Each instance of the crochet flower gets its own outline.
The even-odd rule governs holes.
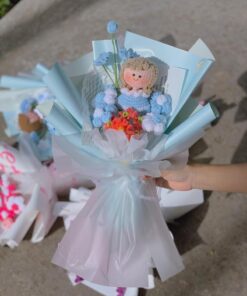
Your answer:
[[[135,135],[139,135],[142,131],[142,118],[136,110],[132,108],[128,108],[128,109],[124,111],[120,111],[116,116],[113,116],[111,120],[107,122],[104,126],[105,129],[111,129],[124,131],[129,141],[131,137]]]
[[[151,112],[146,114],[143,118],[142,125],[143,129],[148,132],[154,132],[155,135],[161,135],[165,130],[172,108],[172,101],[171,96],[167,94],[163,94],[160,92],[156,92],[152,95],[150,103],[151,107]]]
[[[104,123],[108,122],[111,118],[113,114],[117,112],[116,101],[117,93],[115,89],[111,86],[107,86],[105,90],[97,94],[93,102],[93,104],[95,108],[93,115],[93,121],[92,119],[93,126],[97,128],[102,127]]]
[[[131,48],[127,50],[126,48],[121,48],[119,51],[119,56],[122,62],[123,60],[123,62],[130,58],[133,58],[141,56],[139,55]]]
[[[107,29],[108,33],[113,34],[115,34],[118,30],[118,23],[112,20],[110,21],[109,21],[107,25]]]
[[[23,100],[20,105],[20,109],[22,113],[26,113],[31,111],[36,107],[38,103],[36,99],[34,98],[28,98],[24,100]]]
[[[99,66],[108,66],[113,64],[114,62],[114,56],[112,52],[104,52],[100,54],[98,58],[94,61],[94,65]]]
[[[151,112],[157,114],[163,114],[167,116],[169,116],[170,113],[172,109],[172,100],[170,95],[166,94],[162,94],[159,92],[155,92],[152,96],[150,104],[151,104]]]

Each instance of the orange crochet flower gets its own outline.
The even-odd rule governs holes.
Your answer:
[[[142,130],[142,118],[135,109],[131,108],[126,109],[128,110],[121,111],[115,116],[113,116],[111,120],[104,125],[105,130],[106,129],[111,129],[120,130],[124,131],[129,141],[130,140],[131,136],[140,134]]]

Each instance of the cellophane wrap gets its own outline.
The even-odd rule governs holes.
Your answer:
[[[24,209],[18,216],[15,221],[9,229],[0,229],[0,245],[7,245],[12,248],[18,246],[34,222],[34,225],[31,241],[35,243],[42,241],[45,236],[49,231],[56,219],[56,217],[53,213],[53,208],[57,200],[55,192],[52,185],[52,180],[48,168],[41,165],[38,159],[33,154],[28,142],[25,137],[22,137],[19,144],[19,149],[13,148],[2,142],[0,144],[0,170],[2,174],[7,174],[10,178],[16,182],[19,192],[26,197],[26,204]]]
[[[150,180],[144,180],[144,176],[148,175],[156,177],[160,176],[160,168],[164,169],[172,166],[172,161],[163,161],[158,157],[152,158],[152,153],[146,149],[148,142],[147,134],[139,139],[132,138],[129,142],[124,133],[109,130],[104,133],[105,138],[99,134],[96,129],[92,133],[92,142],[105,155],[105,159],[93,158],[89,155],[72,146],[62,136],[56,139],[58,145],[69,151],[76,162],[81,164],[81,172],[96,181],[97,186],[88,202],[72,223],[59,246],[54,257],[53,262],[82,277],[98,284],[111,286],[140,287],[148,286],[148,273],[151,265],[157,268],[162,279],[167,279],[183,269],[183,265],[160,210],[155,184]],[[184,165],[187,161],[187,152],[174,159],[174,163]]]

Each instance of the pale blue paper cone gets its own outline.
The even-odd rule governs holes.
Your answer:
[[[44,83],[42,81],[25,77],[18,77],[6,76],[2,76],[0,79],[0,87],[5,88],[17,89],[34,88],[44,87]]]
[[[40,78],[41,78],[45,75],[48,74],[49,70],[50,69],[46,68],[43,64],[37,64],[33,70],[32,72],[37,76]]]
[[[82,110],[82,99],[79,93],[73,84],[67,76],[59,64],[55,64],[51,70],[43,78],[44,81],[55,96],[58,101],[69,111],[81,126],[83,125]]]
[[[46,116],[46,120],[54,127],[57,133],[66,136],[71,134],[80,133],[81,129],[77,122],[75,121],[67,111],[63,109],[56,103],[52,103],[48,102],[48,103],[41,104],[37,109],[44,115]]]
[[[160,155],[165,158],[169,158],[170,156],[183,151],[191,146],[193,143],[201,137],[205,128],[214,120],[219,116],[217,109],[211,104],[207,104],[194,114],[193,114],[186,120],[173,130],[168,136],[164,135],[165,141],[160,141],[156,146],[153,151],[155,151],[155,154]],[[189,141],[190,146],[185,146]]]

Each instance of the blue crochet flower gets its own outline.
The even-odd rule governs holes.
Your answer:
[[[107,85],[104,91],[99,92],[94,99],[92,103],[94,104],[92,104],[95,109],[92,120],[93,126],[97,128],[101,127],[105,123],[109,121],[111,119],[112,115],[118,111],[116,104],[116,101],[117,93],[115,89],[112,85]]]
[[[107,29],[108,33],[113,34],[117,32],[118,30],[118,23],[112,20],[110,21],[109,21],[107,25]]]
[[[94,127],[96,128],[100,128],[103,124],[102,119],[99,117],[94,117],[92,121]]]
[[[103,109],[105,105],[104,98],[105,95],[103,91],[101,92],[99,92],[96,96],[93,103],[94,107],[96,107],[102,109]]]
[[[109,121],[110,121],[110,120],[112,116],[111,112],[104,112],[101,118],[102,122],[105,123]]]
[[[104,52],[100,54],[98,58],[94,61],[94,65],[99,66],[105,66],[112,65],[114,62],[114,54],[111,52]]]
[[[119,52],[119,56],[122,62],[123,61],[124,61],[130,58],[135,58],[141,56],[139,55],[131,48],[127,50],[126,48],[121,48]]]
[[[162,106],[159,105],[154,101],[152,99],[151,103],[151,107],[152,113],[161,113],[162,111]]]
[[[166,99],[166,103],[163,105],[162,106],[162,113],[165,113],[163,114],[169,115],[171,113],[172,109],[172,99],[170,95],[166,94],[165,95]]]
[[[166,123],[166,116],[161,114],[157,114],[153,113],[153,121],[156,123]]]
[[[167,116],[169,115],[172,109],[172,101],[171,96],[167,94],[163,94],[163,95],[159,92],[155,92],[152,96],[150,103],[151,105],[151,112],[154,113],[164,114]]]
[[[28,99],[25,99],[21,102],[20,106],[20,110],[22,113],[26,113],[31,111],[32,110],[36,107],[38,103],[36,99],[32,98],[26,98]]]
[[[104,107],[105,111],[111,112],[112,113],[116,113],[118,110],[116,106],[117,105],[111,104],[109,104]]]

